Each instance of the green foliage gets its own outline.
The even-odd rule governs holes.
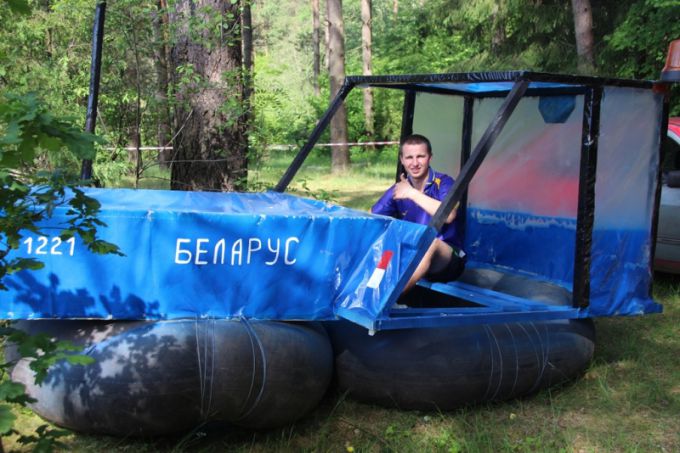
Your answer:
[[[474,0],[408,0],[399,2],[397,15],[393,10],[393,2],[373,2],[373,73],[378,74],[457,72],[520,69],[569,73],[577,72],[577,59],[571,3],[557,0]],[[319,97],[313,97],[311,85],[311,18],[294,1],[257,3],[254,8],[257,35],[256,118],[265,134],[270,134],[269,143],[295,143],[308,134],[328,103],[328,82],[323,73],[320,82],[323,91]],[[594,75],[650,79],[658,78],[669,42],[680,37],[680,9],[676,0],[638,0],[631,2],[608,1],[592,2],[597,67]],[[346,44],[346,66],[348,74],[361,74],[361,28],[359,0],[348,0],[343,4]],[[393,139],[399,135],[402,99],[376,98],[374,102],[376,138]],[[362,101],[350,97],[347,101],[349,136],[353,142],[364,137]],[[680,114],[680,88],[674,88],[671,111]],[[304,38],[305,45],[295,44]],[[314,113],[309,119],[310,106]]]
[[[4,276],[18,271],[39,269],[44,265],[36,259],[12,257],[11,252],[19,247],[20,242],[26,233],[41,234],[41,222],[51,216],[56,209],[65,208],[67,219],[59,236],[63,241],[78,235],[91,251],[121,254],[117,246],[97,238],[97,228],[105,225],[97,217],[100,204],[74,185],[77,179],[61,171],[50,172],[36,168],[35,162],[42,160],[42,166],[48,168],[64,154],[79,159],[94,157],[94,145],[99,139],[76,128],[70,120],[53,117],[34,95],[18,95],[6,94],[0,98],[0,190],[3,195],[0,199],[0,289],[5,289]],[[60,361],[83,365],[93,362],[90,357],[74,354],[76,348],[66,342],[53,340],[46,335],[30,336],[16,329],[1,327],[0,333],[1,342],[16,345],[20,357],[31,358],[30,367],[35,373],[36,383],[45,380],[49,367]],[[8,380],[8,374],[14,363],[1,363],[0,368],[0,404],[0,435],[19,434],[14,428],[15,417],[7,404],[25,405],[34,401],[26,395],[24,386]],[[50,451],[64,446],[58,441],[66,432],[41,425],[34,435],[19,436],[19,443],[32,445],[35,451]]]
[[[33,451],[37,453],[50,452],[57,450],[65,450],[67,447],[60,439],[70,434],[69,431],[50,428],[48,425],[41,425],[36,430],[36,435],[21,435],[18,440],[19,443],[23,445],[29,445],[33,447]]]
[[[21,96],[8,94],[0,99],[0,183],[3,195],[0,199],[0,231],[4,232],[0,246],[0,289],[5,289],[2,279],[6,274],[25,269],[37,269],[42,265],[36,260],[8,256],[11,250],[18,248],[19,242],[27,231],[40,235],[39,221],[50,216],[58,206],[66,205],[68,219],[60,237],[65,240],[78,234],[91,251],[120,253],[114,245],[102,241],[96,237],[96,228],[104,224],[96,218],[99,207],[98,202],[84,195],[83,191],[74,185],[77,180],[67,173],[38,171],[33,164],[39,158],[47,162],[67,150],[73,158],[84,159],[94,157],[94,143],[99,140],[93,135],[80,131],[68,120],[55,118],[39,103],[34,95]],[[68,197],[67,188],[72,196]]]
[[[619,12],[615,26],[602,38],[604,43],[598,56],[600,74],[624,78],[653,79],[658,78],[666,60],[668,45],[673,39],[680,39],[680,3],[676,0],[636,0],[624,11]],[[670,116],[680,116],[680,87],[676,83],[671,89],[671,101]]]
[[[15,168],[22,167],[34,161],[39,151],[46,151],[55,155],[65,144],[71,150],[75,157],[82,159],[94,159],[94,143],[99,140],[93,135],[85,133],[73,126],[72,121],[56,118],[42,108],[34,94],[22,96],[7,94],[0,106],[0,116],[4,129],[4,133],[0,140],[0,168]]]
[[[10,9],[15,12],[21,14],[29,14],[31,11],[27,0],[6,0],[7,3]]]
[[[373,2],[373,71],[377,74],[520,69],[563,72],[576,72],[576,53],[571,3],[558,0],[473,0],[401,0],[396,15],[393,9],[394,2]],[[181,101],[177,89],[191,85],[197,89],[207,83],[196,77],[197,69],[186,66],[165,70],[171,82],[166,93],[169,105],[164,104],[159,85],[159,57],[179,39],[181,30],[167,29],[161,33],[154,32],[153,22],[167,12],[152,1],[118,0],[107,5],[98,124],[111,147],[121,149],[132,144],[161,145],[157,127]],[[83,119],[87,93],[91,34],[94,6],[92,0],[10,0],[0,4],[0,85],[18,93],[39,92],[50,111]],[[255,64],[253,119],[250,134],[251,158],[273,144],[298,145],[305,140],[328,103],[328,83],[322,54],[321,96],[314,97],[312,85],[311,11],[308,3],[291,0],[276,2],[253,1]],[[680,37],[680,9],[676,0],[635,0],[628,2],[606,0],[592,3],[597,75],[657,79],[669,41]],[[346,65],[348,74],[361,74],[361,28],[359,0],[346,0],[343,7],[346,39]],[[379,92],[374,102],[376,139],[394,139],[400,132],[401,100]],[[140,171],[132,153],[112,151],[110,157],[95,160],[95,174],[105,185],[115,185],[118,179]],[[232,33],[225,32],[221,16],[211,14],[211,19],[190,21],[187,32],[210,48],[219,45],[235,45]],[[353,141],[363,140],[365,135],[361,98],[348,99],[349,138]],[[233,118],[245,112],[236,98],[222,109],[234,113]],[[680,115],[679,87],[674,88],[671,111]],[[75,165],[74,160],[62,156],[61,167]],[[181,127],[184,118],[176,118],[175,128]],[[325,15],[322,1],[321,34]],[[142,170],[150,166],[144,161]]]
[[[610,75],[626,78],[656,79],[664,65],[669,42],[674,39],[680,39],[680,5],[677,1],[665,0],[637,0],[630,5],[625,14],[621,14],[621,20],[604,39],[606,44],[600,55],[600,66]]]
[[[75,365],[85,365],[90,364],[94,361],[91,357],[83,355],[75,355],[70,353],[81,349],[66,341],[56,341],[47,335],[43,334],[29,335],[22,331],[16,329],[5,327],[0,330],[0,333],[11,343],[17,345],[17,349],[21,357],[34,359],[30,362],[30,367],[35,373],[35,379],[37,384],[42,383],[46,377],[49,367],[62,360]],[[8,382],[12,387],[14,391],[12,398],[19,398],[19,400],[13,400],[10,402],[25,404],[29,398],[19,392],[19,388],[24,386],[20,384]]]

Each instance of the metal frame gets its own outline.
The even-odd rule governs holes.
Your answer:
[[[651,88],[651,82],[549,74],[520,71],[514,72],[348,77],[328,109],[317,124],[309,138],[274,189],[280,192],[284,191],[329,123],[332,116],[353,88],[369,86],[397,89],[405,91],[401,134],[402,138],[412,132],[416,92],[464,95],[464,108],[461,162],[461,171],[451,189],[428,225],[439,231],[455,205],[466,197],[467,187],[523,96],[579,94],[585,96],[583,118],[581,160],[580,166],[572,306],[555,307],[494,292],[456,282],[444,285],[422,282],[421,285],[438,292],[480,303],[480,308],[438,309],[416,309],[396,310],[391,307],[400,294],[391,294],[379,319],[369,319],[348,310],[340,309],[337,314],[373,330],[411,327],[431,327],[439,325],[468,324],[483,322],[504,322],[546,319],[572,319],[586,316],[589,302],[590,262],[594,213],[594,197],[600,105],[604,85]],[[475,98],[501,95],[506,96],[496,115],[472,151],[472,129]],[[424,84],[448,82],[509,82],[513,84],[509,92],[471,93],[461,90],[431,87]],[[531,87],[530,82],[545,82],[567,85],[548,88]],[[396,286],[398,291],[409,277],[405,276]],[[396,178],[402,170],[398,162]]]
[[[104,28],[106,7],[106,1],[100,1],[97,5],[95,11],[95,16],[93,28],[92,51],[89,91],[86,116],[85,132],[94,133],[96,122],[99,90],[100,86],[101,66],[102,49]],[[88,159],[82,160],[81,171],[81,180],[89,180],[92,176],[92,161]]]
[[[474,113],[474,98],[471,96],[464,96],[463,117],[461,144],[461,156],[460,169],[464,166],[469,159],[472,151],[472,137]],[[459,223],[460,233],[465,237],[467,226],[467,199],[468,193],[466,189],[462,196],[459,208],[456,216]]]
[[[665,141],[669,139],[667,134],[669,118],[669,86],[664,84],[659,84],[655,89],[663,90],[665,95],[663,101],[660,133],[660,137],[658,155],[658,159],[657,186],[655,191],[654,206],[654,213],[652,221],[651,242],[651,253],[649,265],[650,273],[653,273],[654,262],[656,254],[656,241],[658,230],[658,218],[660,209],[662,188],[662,178],[663,166],[665,155],[664,151],[665,147]],[[650,282],[649,292],[652,293],[653,279]]]
[[[577,214],[573,285],[573,305],[584,308],[589,305],[590,283],[590,272],[595,202],[595,190],[597,163],[597,156],[599,137],[600,110],[603,91],[602,87],[595,87],[588,90],[584,100],[579,181],[579,190]]]
[[[353,85],[369,85],[377,87],[381,86],[386,87],[399,85],[401,89],[408,89],[410,84],[414,84],[414,90],[423,91],[417,84],[440,83],[459,83],[468,82],[472,83],[493,82],[514,82],[521,79],[529,80],[533,82],[559,83],[569,85],[600,86],[609,85],[639,88],[650,88],[654,85],[652,81],[646,81],[586,76],[582,76],[526,71],[498,71],[494,72],[480,72],[433,74],[366,76],[347,76],[346,81]]]
[[[330,106],[319,121],[312,132],[308,140],[296,156],[291,164],[273,190],[279,192],[284,192],[320,137],[322,133],[329,123],[332,117],[342,104],[354,85],[346,79]]]

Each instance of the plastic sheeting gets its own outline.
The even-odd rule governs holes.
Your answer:
[[[570,288],[572,283],[579,176],[580,138],[583,104],[583,96],[568,96],[574,107],[558,117],[561,121],[546,123],[544,109],[540,108],[548,97],[526,97],[522,99],[469,186],[466,222],[465,248],[472,265],[501,267],[511,271],[539,276]],[[447,137],[442,137],[441,118],[462,120],[462,99],[451,96],[418,93],[414,117],[414,131],[433,136],[434,165],[455,176],[459,170],[462,128],[449,125]],[[502,99],[484,98],[475,101],[473,108],[473,143],[477,142],[502,103]]]
[[[661,310],[651,298],[650,290],[652,279],[651,254],[653,239],[651,235],[659,158],[658,152],[661,130],[662,95],[648,90],[607,87],[603,93],[595,191],[595,209],[590,280],[591,294],[589,311],[593,316],[627,314],[641,314]]]
[[[279,193],[240,194],[111,189],[87,189],[86,193],[102,204],[100,219],[109,226],[101,230],[101,238],[118,245],[125,256],[91,254],[78,240],[61,241],[58,237],[59,225],[64,219],[65,209],[58,209],[44,230],[55,232],[49,236],[26,236],[17,255],[41,259],[46,264],[43,270],[13,274],[5,279],[10,291],[0,293],[0,319],[64,318],[123,319],[165,319],[199,317],[294,320],[335,319],[334,305],[342,306],[345,311],[377,316],[403,284],[405,272],[411,270],[422,254],[423,244],[431,242],[435,231],[424,226]]]
[[[539,108],[541,97],[524,97],[470,184],[468,199],[466,250],[473,261],[506,268],[517,272],[537,275],[565,286],[571,287],[573,276],[575,233],[579,178],[580,138],[583,104],[583,97],[577,95],[573,112],[562,123],[546,123]],[[473,143],[477,142],[500,105],[501,99],[484,99],[475,101],[473,135]]]
[[[586,263],[575,263],[578,201],[579,194],[584,95],[563,94],[556,85],[555,95],[527,96],[522,99],[469,185],[465,217],[464,249],[468,255],[468,267],[491,268],[559,285],[571,291],[574,283],[574,268]],[[590,280],[589,306],[581,316],[602,316],[659,312],[661,307],[651,300],[651,265],[652,228],[661,117],[661,96],[647,89],[625,87],[606,87],[603,95],[596,174],[594,223],[592,238]],[[413,131],[433,138],[434,166],[454,176],[459,172],[463,109],[462,97],[418,92],[414,112]],[[472,144],[477,143],[502,103],[503,98],[481,98],[474,101],[472,112]]]

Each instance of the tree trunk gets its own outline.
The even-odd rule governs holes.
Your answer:
[[[594,68],[594,42],[592,16],[592,10],[590,0],[572,0],[572,8],[574,21],[576,45],[577,49],[578,67],[579,71],[584,73],[591,72]]]
[[[312,37],[313,43],[313,86],[315,97],[320,95],[319,79],[320,73],[320,36],[319,5],[319,0],[311,0],[313,29]]]
[[[372,75],[372,33],[371,29],[372,15],[372,9],[371,0],[361,0],[362,36],[362,49],[363,75]],[[374,135],[373,98],[371,87],[363,90],[363,98],[365,121],[365,132],[370,141],[373,141]],[[369,145],[369,149],[375,149],[374,145]]]
[[[253,0],[243,0],[243,5],[241,22],[242,28],[243,60],[244,88],[244,98],[243,102],[244,108],[246,134],[245,141],[248,142],[247,133],[251,128],[254,115],[252,105],[253,85],[254,81],[253,74],[253,32],[252,27],[251,4]]]
[[[345,78],[344,55],[344,26],[342,18],[342,0],[327,0],[327,15],[329,23],[329,46],[328,53],[329,57],[330,93],[331,100],[335,97],[343,83]],[[350,161],[347,131],[347,120],[346,109],[343,103],[331,120],[330,126],[331,140],[332,144],[343,144],[332,148],[332,156],[331,169],[333,173],[342,173],[349,169]]]
[[[241,16],[239,1],[213,0],[176,0],[168,18],[177,30],[171,54],[177,105],[177,127],[171,175],[171,188],[182,190],[238,190],[247,187],[247,169],[246,110],[244,108],[244,86],[242,78]]]
[[[252,27],[251,4],[252,0],[243,0],[242,27],[243,57],[243,65],[247,79],[245,85],[244,98],[249,104],[252,91],[252,83],[253,63],[253,38]]]
[[[326,69],[326,71],[330,71],[329,51],[330,43],[330,21],[328,17],[328,5],[326,5],[326,17],[324,21],[324,48],[326,51],[324,54],[323,62]]]
[[[154,49],[154,64],[157,78],[156,91],[156,101],[158,105],[157,132],[158,147],[166,147],[170,146],[171,134],[171,122],[167,96],[168,90],[168,61],[167,36],[164,34],[167,29],[167,6],[165,0],[159,0],[157,3],[157,10],[153,19]],[[165,168],[169,167],[172,154],[171,150],[161,149],[158,154],[158,161],[159,165]]]
[[[506,38],[505,27],[505,15],[504,6],[502,1],[498,1],[492,8],[492,31],[490,51],[492,55],[497,56],[501,55],[502,48]]]

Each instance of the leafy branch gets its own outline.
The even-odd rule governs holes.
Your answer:
[[[17,249],[25,234],[43,235],[42,226],[58,208],[66,210],[66,219],[59,234],[62,241],[77,236],[95,253],[110,253],[122,255],[118,247],[99,238],[97,234],[98,229],[107,225],[97,218],[101,205],[77,186],[78,178],[67,172],[51,169],[48,163],[67,153],[76,159],[93,159],[95,152],[94,146],[100,139],[77,128],[71,119],[60,119],[50,114],[35,95],[23,95],[6,94],[0,98],[0,229],[0,290],[5,290],[4,277],[14,272],[41,269],[44,265],[41,261],[31,258],[13,257],[11,252]],[[9,326],[0,326],[0,339],[3,344],[15,347],[20,357],[30,359],[29,367],[35,374],[35,382],[39,384],[44,380],[50,367],[60,361],[81,365],[92,363],[93,358],[74,353],[80,349],[67,342],[55,340],[44,334],[30,335]],[[11,409],[13,403],[22,406],[35,402],[27,393],[23,384],[12,382],[8,375],[17,362],[0,362],[0,435],[17,434],[19,443],[32,446],[35,451],[49,451],[66,447],[58,440],[68,433],[42,424],[33,435],[21,435],[14,427],[16,418]]]

